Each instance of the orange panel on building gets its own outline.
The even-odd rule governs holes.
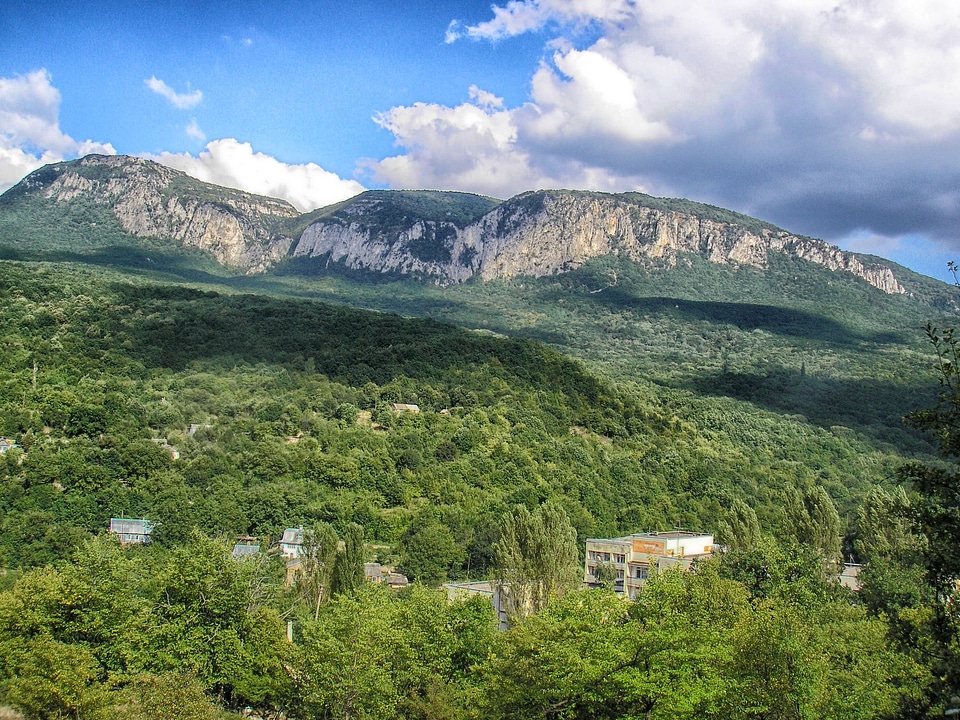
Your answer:
[[[632,552],[637,553],[658,554],[662,554],[664,551],[665,544],[661,542],[653,542],[637,539],[632,539]]]

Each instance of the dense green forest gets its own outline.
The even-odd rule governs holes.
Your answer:
[[[182,540],[195,525],[209,534],[276,536],[286,527],[314,521],[361,523],[374,541],[393,547],[419,514],[436,514],[467,553],[449,572],[482,576],[487,568],[484,531],[509,507],[562,496],[580,538],[679,526],[714,530],[721,510],[737,498],[745,499],[771,531],[783,525],[778,509],[783,491],[825,486],[846,519],[872,485],[891,485],[903,457],[897,449],[842,426],[826,427],[742,407],[738,401],[693,402],[688,392],[620,389],[540,343],[457,329],[453,326],[302,301],[217,292],[128,280],[59,266],[31,267],[2,265],[2,433],[18,439],[27,454],[7,461],[0,546],[7,566],[36,565],[63,557],[83,535],[102,531],[111,515],[148,516],[157,522],[159,536]],[[420,414],[397,414],[389,408],[395,402],[419,404]]]
[[[0,600],[0,671],[6,700],[37,718],[216,718],[220,708],[253,707],[263,715],[311,718],[878,718],[920,706],[926,673],[917,661],[887,640],[887,625],[822,578],[820,559],[798,548],[787,553],[768,546],[701,566],[696,573],[668,572],[649,581],[635,601],[628,603],[607,589],[570,592],[505,632],[497,632],[489,600],[480,596],[451,603],[445,593],[418,585],[399,593],[369,583],[334,597],[313,618],[297,612],[295,592],[284,591],[276,568],[262,562],[232,560],[227,547],[196,535],[177,548],[122,548],[105,536],[84,542],[67,564],[28,571]],[[294,642],[284,639],[284,619],[294,621]],[[750,585],[742,580],[749,574],[764,581]]]
[[[897,489],[907,459],[931,463],[933,446],[901,417],[937,399],[936,356],[920,330],[932,305],[817,276],[782,297],[747,272],[690,267],[700,283],[644,294],[649,269],[600,262],[568,276],[443,288],[394,281],[365,285],[343,274],[319,278],[218,276],[180,265],[117,269],[122,253],[90,265],[0,262],[0,434],[18,442],[0,461],[0,699],[34,717],[209,717],[248,706],[293,717],[773,718],[920,716],[944,708],[943,635],[934,632],[939,596],[923,579],[923,542],[909,521],[918,499]],[[432,587],[445,579],[496,577],[503,519],[519,506],[533,511],[552,502],[562,508],[581,554],[584,538],[680,527],[716,532],[730,551],[690,573],[665,573],[647,584],[637,602],[626,603],[607,590],[570,592],[501,633],[486,597],[451,602]],[[341,577],[326,596],[303,581],[287,587],[276,555],[239,563],[228,556],[233,537],[254,534],[265,544],[297,525],[353,541],[363,559],[397,566],[419,583],[401,594]],[[157,524],[152,546],[123,549],[105,533],[110,516],[147,517]],[[866,562],[864,591],[856,598],[832,581],[838,551]],[[426,319],[348,308],[346,302],[415,315]],[[832,289],[836,298],[815,308],[811,298]],[[420,413],[396,412],[391,403],[416,403]],[[718,288],[744,297],[716,301]]]

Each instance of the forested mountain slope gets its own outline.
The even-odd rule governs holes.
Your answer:
[[[361,521],[372,538],[393,546],[422,512],[441,520],[468,551],[450,573],[483,572],[492,520],[513,504],[562,498],[581,537],[679,525],[712,529],[733,498],[747,499],[768,527],[780,526],[779,501],[784,489],[824,485],[845,510],[872,485],[890,483],[901,460],[898,449],[839,428],[818,428],[801,419],[701,404],[711,417],[692,418],[682,397],[643,385],[619,391],[540,343],[469,332],[445,325],[298,300],[216,293],[109,276],[94,281],[80,268],[0,264],[2,339],[0,433],[17,438],[27,453],[4,464],[0,542],[7,565],[32,564],[56,558],[85,534],[101,532],[111,515],[145,515],[157,520],[161,538],[184,538],[193,525],[213,535],[276,535],[286,526],[315,521]],[[394,402],[420,404],[421,414],[397,414],[389,406]]]
[[[208,186],[145,161],[96,157],[45,168],[0,199],[0,436],[19,444],[0,458],[0,700],[39,716],[147,710],[162,699],[205,713],[247,707],[292,717],[559,717],[744,718],[788,712],[791,717],[920,717],[945,705],[954,675],[931,619],[938,606],[923,575],[925,540],[911,524],[918,498],[896,490],[908,459],[931,460],[933,447],[902,416],[937,399],[936,359],[922,327],[956,325],[954,289],[878,259],[850,255],[742,216],[685,201],[564,191],[526,194],[505,202],[456,193],[376,191],[302,216],[278,201]],[[404,593],[330,580],[335,596],[309,570],[286,589],[276,552],[242,564],[230,559],[229,542],[253,534],[267,547],[292,525],[341,539],[356,577],[363,559],[399,565],[414,581],[492,577],[508,517],[539,514],[545,507],[562,519],[574,556],[589,538],[682,527],[714,532],[731,551],[690,573],[663,573],[629,605],[607,592],[575,593],[497,635],[487,600],[455,604],[419,585]],[[152,546],[125,549],[104,535],[110,516],[142,516],[156,523]],[[831,579],[839,553],[866,562],[864,591],[856,598]],[[296,619],[294,644],[283,639],[286,618]]]
[[[296,296],[421,317],[543,341],[586,364],[606,379],[619,401],[595,400],[583,417],[567,418],[560,432],[581,425],[608,437],[632,437],[631,424],[657,422],[646,430],[660,444],[674,443],[664,428],[681,429],[694,443],[735,447],[749,458],[741,472],[732,460],[680,463],[681,485],[659,484],[649,497],[673,506],[680,490],[694,496],[702,487],[723,486],[722,506],[732,487],[751,488],[753,478],[771,463],[799,464],[790,472],[827,487],[843,508],[870,482],[891,482],[898,458],[929,454],[930,444],[903,425],[902,416],[931,402],[936,391],[923,324],[955,318],[956,298],[947,286],[875,258],[854,257],[717,207],[633,195],[612,196],[585,192],[529,193],[505,202],[459,193],[375,191],[302,216],[281,202],[207,185],[142,159],[91,157],[42,169],[0,197],[0,253],[27,259],[72,260],[168,283],[185,282],[220,294],[164,289],[151,311],[123,320],[123,332],[105,332],[114,308],[130,308],[126,299],[107,294],[103,319],[93,323],[84,342],[97,341],[105,354],[122,351],[135,361],[187,373],[195,362],[211,362],[211,346],[226,368],[236,355],[246,363],[288,363],[290,357],[357,391],[368,381],[380,386],[399,376],[426,379],[421,374],[442,361],[450,372],[463,362],[446,328],[424,350],[401,342],[361,343],[352,335],[335,340],[330,327],[291,331],[286,325],[314,305],[267,299]],[[619,490],[611,495],[600,489],[590,491],[604,498],[599,527],[627,529],[681,523],[709,527],[714,520],[705,508],[655,514],[656,521],[624,511]],[[400,264],[355,263],[331,249],[306,251],[305,238],[359,232]],[[150,425],[149,433],[162,436],[201,421],[176,414],[179,424]],[[330,366],[331,345],[312,345],[311,333],[323,333],[343,356]],[[512,251],[526,246],[525,268],[504,260]],[[544,388],[565,382],[567,371],[548,364],[553,373]],[[355,258],[368,257],[369,243],[350,239]],[[858,447],[853,453],[821,453],[823,444]],[[618,403],[639,403],[643,413],[622,415]],[[772,496],[757,487],[745,490],[763,504]],[[416,279],[476,279],[456,285]],[[384,398],[349,403],[369,410]],[[262,296],[230,301],[237,290]],[[438,268],[460,268],[457,278],[445,275]],[[362,339],[381,335],[381,329],[359,332]],[[848,468],[865,464],[873,468],[864,474]],[[647,243],[644,227],[660,239]],[[200,415],[225,416],[208,407]],[[532,251],[549,247],[549,259]],[[289,418],[291,437],[299,421]]]
[[[81,266],[0,262],[0,433],[19,443],[0,460],[0,679],[0,699],[40,718],[51,706],[72,713],[154,707],[165,701],[206,713],[249,706],[303,718],[362,709],[386,717],[541,717],[557,704],[580,707],[586,716],[626,717],[631,709],[658,708],[651,717],[746,717],[741,686],[753,693],[750,707],[774,710],[789,701],[811,716],[877,717],[937,702],[924,652],[900,642],[924,597],[913,565],[890,585],[872,585],[872,615],[829,579],[812,532],[846,533],[845,553],[881,547],[865,541],[871,531],[900,538],[881,515],[871,526],[858,507],[877,507],[876,486],[892,486],[904,458],[895,446],[856,432],[647,382],[612,384],[541,343],[306,300],[210,291]],[[256,535],[266,547],[287,527],[325,528],[365,540],[361,559],[397,564],[417,581],[490,576],[504,516],[549,504],[570,520],[578,549],[586,538],[682,526],[727,533],[743,517],[772,534],[691,573],[666,573],[651,580],[632,605],[605,590],[571,595],[499,634],[487,598],[457,604],[419,585],[400,595],[365,583],[331,598],[311,591],[309,574],[287,589],[276,554],[238,563],[227,544],[238,535]],[[104,535],[110,516],[144,516],[156,523],[155,544],[125,549]],[[890,602],[911,610],[899,626],[886,624]],[[294,644],[284,640],[284,619],[295,620]],[[421,412],[396,412],[392,403],[417,403]],[[688,672],[692,662],[711,669],[708,676]]]

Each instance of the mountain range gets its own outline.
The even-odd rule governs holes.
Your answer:
[[[791,257],[850,274],[889,295],[913,294],[930,286],[926,279],[887,260],[845,251],[817,239],[797,235],[745,215],[688,200],[658,198],[638,193],[612,194],[570,190],[540,190],[523,193],[505,201],[459,192],[374,190],[303,215],[285,201],[208,184],[150,160],[124,156],[91,155],[81,159],[48,165],[34,172],[0,196],[0,242],[9,257],[30,257],[52,249],[88,249],[113,242],[147,241],[198,250],[226,268],[248,274],[264,273],[282,267],[307,272],[331,266],[416,279],[441,285],[524,276],[541,278],[577,269],[594,258],[613,257],[667,269],[698,257],[716,265],[765,269],[775,257]]]

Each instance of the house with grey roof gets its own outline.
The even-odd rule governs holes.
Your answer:
[[[303,552],[304,530],[302,526],[297,528],[289,528],[285,529],[279,543],[280,550],[282,555],[287,558],[292,559],[298,558]]]

